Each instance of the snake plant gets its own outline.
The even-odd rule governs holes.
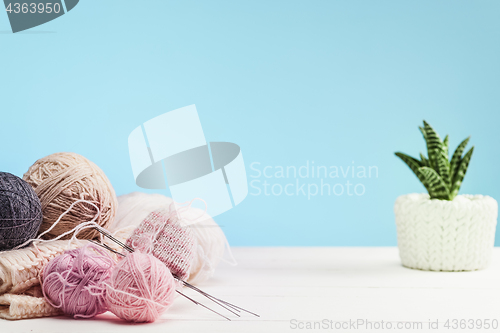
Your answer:
[[[419,127],[426,142],[428,157],[420,153],[420,160],[400,152],[396,152],[395,155],[405,162],[415,174],[425,187],[429,194],[431,199],[452,200],[457,196],[468,167],[474,148],[473,146],[464,156],[463,153],[469,141],[470,137],[467,138],[460,143],[450,161],[448,156],[449,140],[448,135],[442,140],[433,128],[424,120],[424,127]]]

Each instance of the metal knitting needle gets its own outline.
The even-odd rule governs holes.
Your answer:
[[[214,310],[208,307],[201,303],[200,303],[188,296],[178,290],[176,290],[176,292],[185,297],[197,305],[199,305],[213,312],[226,319],[230,321],[230,319]],[[123,257],[127,257],[125,255],[109,247],[108,245],[91,240],[89,240],[89,241],[110,251],[114,253]],[[181,280],[180,280],[180,281],[184,282]]]
[[[232,311],[232,310],[227,308],[227,307],[231,307],[236,311],[240,312],[240,310],[234,305],[230,303],[226,304],[223,304],[228,303],[215,297],[192,285],[187,282],[182,280],[178,277],[174,276],[175,277],[180,281],[184,284],[183,285],[198,292],[199,293],[208,298],[219,305],[225,308],[239,316],[239,315]]]
[[[211,297],[211,295],[207,295],[199,290],[196,291],[200,292],[203,295],[216,303],[227,310],[239,317],[241,316],[223,304],[213,300]],[[114,253],[123,257],[126,257],[123,254],[118,252],[111,248],[106,244],[101,244],[94,241],[90,240],[91,242],[104,248]],[[187,283],[176,276],[174,276],[175,278],[181,282],[186,285],[189,285],[193,290],[192,286]]]
[[[177,290],[176,290],[179,294],[185,297],[190,300],[197,305],[199,305],[211,311],[228,320],[230,321],[232,320],[227,317],[208,307],[201,303],[200,303],[186,295],[181,292]]]
[[[182,281],[183,282],[185,286],[194,290],[213,300],[215,300],[235,309],[236,311],[240,312],[239,310],[246,312],[255,316],[260,317],[260,315],[254,313],[243,308],[237,306],[221,299],[217,298],[190,284],[188,282]]]
[[[230,308],[229,305],[224,304],[216,299],[216,298],[198,289],[193,286],[182,280],[178,277],[174,275],[174,279],[175,278],[179,281],[185,286],[196,291],[223,308],[230,312],[239,317],[241,317],[240,314],[236,313],[235,311],[241,312],[239,310]]]
[[[203,292],[197,288],[180,279],[180,278],[174,275],[174,278],[181,282],[188,287],[195,290],[199,292],[206,297],[215,302],[222,307],[239,317],[241,316],[223,304],[213,300],[214,297]],[[89,240],[89,241],[110,251],[114,253],[123,257],[127,257],[125,255],[113,249],[106,244],[97,242],[92,240]],[[176,290],[176,291],[184,296],[186,296],[185,295]],[[204,306],[202,305],[204,304],[199,304],[197,303],[196,304]],[[226,318],[225,316],[222,317]],[[238,311],[240,310],[235,310]]]
[[[194,290],[198,292],[220,306],[231,312],[239,317],[239,315],[226,307],[230,307],[237,311],[241,310],[251,314],[255,316],[260,317],[259,315],[230,303],[217,298],[188,283],[182,280],[178,276],[173,276],[189,288]],[[94,226],[94,229],[101,233],[105,236],[109,238],[116,243],[130,252],[134,252],[135,250],[118,240],[108,233],[100,228]],[[117,253],[122,256],[124,256],[123,254],[119,253],[108,247],[106,247],[110,250],[115,253]],[[199,304],[205,307],[207,307],[200,303]],[[214,312],[216,311],[209,309]]]
[[[125,257],[125,255],[113,249],[106,244],[102,243],[99,243],[93,240],[88,240],[89,242],[93,242],[92,243],[102,247],[114,253],[123,257]]]
[[[105,236],[109,238],[116,243],[122,247],[126,249],[130,252],[134,252],[134,249],[123,243],[102,229],[97,227],[94,227],[95,231],[96,230]]]
[[[213,301],[217,301],[226,305],[233,308],[235,310],[239,312],[241,310],[248,313],[258,317],[260,317],[260,315],[254,313],[243,308],[237,306],[221,299],[215,297],[192,285],[188,283],[183,281],[186,286],[197,291],[198,292],[213,300]]]

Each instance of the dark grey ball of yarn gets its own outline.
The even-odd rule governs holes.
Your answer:
[[[25,242],[30,239],[35,238],[42,222],[42,214],[41,203],[33,188],[21,178],[6,172],[0,172],[0,251],[9,250]]]

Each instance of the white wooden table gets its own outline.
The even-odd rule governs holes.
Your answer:
[[[75,320],[63,317],[36,319],[10,322],[0,320],[0,332],[49,332],[53,333],[100,332],[265,332],[308,332],[312,331],[343,332],[500,332],[500,327],[496,329],[453,329],[453,320],[477,320],[500,321],[500,248],[495,248],[492,265],[487,270],[461,273],[429,272],[408,269],[401,266],[396,248],[389,247],[375,248],[338,248],[233,248],[234,255],[239,262],[238,266],[220,265],[214,278],[201,287],[209,293],[260,314],[260,319],[247,315],[229,322],[181,297],[161,319],[152,324],[130,325],[107,313],[90,320]],[[198,294],[187,292],[211,307],[216,307]],[[305,328],[319,321],[323,329],[313,330]],[[429,329],[429,322],[439,321],[439,329]],[[361,323],[357,320],[363,320],[366,324],[347,327],[349,321]],[[414,325],[412,329],[398,329],[398,325]],[[450,329],[443,326],[449,318]],[[335,329],[335,325],[344,325],[344,329]]]

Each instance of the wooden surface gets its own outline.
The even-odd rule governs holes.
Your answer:
[[[63,317],[36,319],[10,322],[0,320],[0,332],[87,332],[248,332],[309,332],[313,331],[338,332],[469,332],[500,332],[500,327],[496,329],[447,329],[443,327],[447,319],[454,320],[500,320],[500,248],[495,248],[492,264],[488,270],[456,273],[419,271],[405,268],[400,265],[397,248],[380,248],[233,248],[234,255],[240,264],[236,266],[221,264],[212,280],[200,287],[211,294],[260,314],[260,318],[244,315],[229,322],[180,297],[162,319],[152,324],[130,325],[107,313],[90,320],[75,320]],[[307,322],[325,324],[324,320],[331,324],[362,320],[372,322],[372,329],[367,329],[366,324],[344,329],[326,328],[317,330],[305,329]],[[391,322],[392,329],[374,329],[380,321]],[[192,296],[215,309],[216,307],[201,296],[187,291]],[[428,324],[439,320],[440,329],[428,330]],[[408,325],[416,325],[414,329],[397,329],[398,322]]]

